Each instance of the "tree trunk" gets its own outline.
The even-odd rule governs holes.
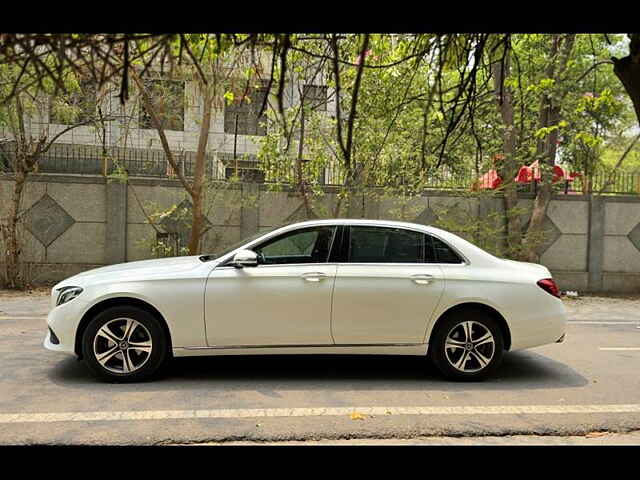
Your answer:
[[[523,241],[523,249],[522,258],[527,261],[535,263],[539,261],[539,255],[536,249],[540,236],[544,234],[542,227],[546,216],[546,212],[552,195],[552,188],[550,180],[549,182],[544,182],[539,186],[537,194],[535,198],[531,217],[527,231]]]
[[[521,244],[522,230],[521,221],[516,209],[518,202],[517,184],[513,180],[517,174],[518,168],[516,154],[517,131],[514,122],[514,110],[512,92],[503,82],[510,72],[510,54],[507,52],[503,63],[494,65],[494,87],[499,110],[505,130],[503,136],[503,156],[502,164],[498,169],[503,180],[504,202],[506,217],[507,239],[507,249],[509,254],[513,255]]]
[[[191,194],[192,200],[192,223],[188,247],[190,255],[196,255],[200,253],[201,242],[205,223],[204,208],[203,188],[205,183],[206,165],[206,152],[208,141],[212,110],[212,94],[207,86],[203,86],[203,102],[204,100],[202,119],[200,127],[198,146],[196,154],[196,162]]]
[[[15,289],[24,287],[21,269],[21,250],[18,238],[18,227],[24,188],[33,160],[27,157],[29,149],[24,123],[24,112],[20,95],[16,95],[15,99],[16,113],[12,128],[16,142],[16,149],[13,168],[15,176],[12,199],[6,224],[2,224],[2,234],[6,247],[5,259],[6,279],[7,287]]]
[[[25,173],[21,167],[16,168],[14,187],[7,224],[3,226],[3,237],[6,247],[6,254],[5,258],[7,287],[12,289],[21,288],[23,285],[23,279],[21,273],[21,251],[18,239],[18,231],[19,217],[23,195],[24,187],[27,177],[27,173]],[[19,158],[16,163],[23,162]]]
[[[338,196],[333,216],[338,217],[344,198],[349,206],[355,193],[352,188],[358,183],[360,175],[354,163],[353,143],[355,122],[357,115],[357,106],[364,68],[366,55],[370,39],[370,34],[364,34],[355,80],[350,93],[351,99],[349,114],[346,121],[347,132],[345,138],[342,131],[341,91],[341,85],[339,67],[339,51],[336,34],[331,37],[331,46],[333,51],[332,68],[335,84],[336,110],[336,132],[337,142],[342,153],[342,159],[345,170],[345,180],[343,184],[343,191]]]
[[[531,216],[525,235],[522,242],[524,248],[522,255],[523,259],[530,262],[539,262],[539,257],[536,247],[544,233],[542,229],[549,203],[552,196],[552,179],[551,172],[545,172],[544,165],[554,165],[557,148],[557,143],[558,135],[556,130],[547,135],[539,144],[541,172],[541,181],[535,198]],[[544,107],[545,113],[542,117],[544,123],[540,124],[539,128],[557,125],[560,120],[560,108],[550,103]]]
[[[552,196],[552,174],[548,167],[545,172],[545,165],[554,166],[558,145],[558,130],[554,129],[537,143],[537,152],[541,170],[541,183],[534,202],[531,218],[524,238],[522,242],[524,248],[522,256],[526,260],[532,262],[539,262],[539,255],[536,248],[544,234],[542,227],[546,217],[546,213]],[[547,78],[555,79],[555,85],[561,85],[568,61],[573,50],[575,34],[568,34],[563,37],[556,35],[552,36],[551,56],[545,73]],[[561,101],[565,96],[556,91],[551,94],[543,94],[538,128],[554,127],[558,125],[561,119]]]
[[[192,219],[190,235],[188,247],[189,253],[191,255],[196,255],[200,253],[200,247],[204,223],[203,202],[202,193],[200,190],[197,194],[195,191],[192,197]]]
[[[304,177],[303,164],[304,143],[305,125],[305,117],[304,106],[302,106],[301,115],[300,137],[298,147],[298,154],[296,162],[297,177],[300,193],[302,197],[305,210],[306,218],[309,219],[317,218],[317,216],[313,210],[309,198]]]
[[[631,34],[631,39],[629,49],[629,55],[620,59],[616,58],[612,58],[614,65],[614,72],[623,85],[633,103],[638,121],[640,124],[640,33]]]

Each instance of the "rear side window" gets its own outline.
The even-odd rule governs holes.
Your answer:
[[[348,244],[348,261],[352,263],[424,263],[425,253],[425,243],[426,237],[423,233],[397,228],[365,226],[351,226]]]
[[[428,263],[448,263],[453,264],[464,263],[460,256],[453,251],[450,247],[439,239],[433,236],[429,236],[433,247],[433,251],[431,256],[433,260],[427,260]]]

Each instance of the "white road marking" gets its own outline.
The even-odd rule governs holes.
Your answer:
[[[26,413],[0,414],[0,424],[29,423],[112,421],[127,420],[158,420],[181,419],[226,418],[296,417],[327,416],[346,416],[356,412],[366,416],[409,415],[484,415],[555,414],[640,413],[640,404],[615,404],[611,405],[528,405],[484,406],[432,407],[341,407],[246,409],[182,410],[72,412],[63,413]]]
[[[640,347],[599,347],[599,350],[604,351],[640,351]]]
[[[595,325],[633,325],[640,324],[640,321],[585,321],[579,320],[581,321],[568,321],[567,324],[574,324]]]

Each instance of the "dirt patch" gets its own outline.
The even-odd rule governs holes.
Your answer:
[[[44,287],[34,287],[30,289],[22,290],[0,289],[0,298],[37,297],[46,296],[50,295],[51,291],[51,287],[42,286]]]
[[[640,302],[640,294],[609,294],[601,293],[599,294],[585,294],[578,297],[574,297],[562,296],[562,301],[569,303],[574,303],[585,302],[597,304],[602,303],[609,303],[613,301],[623,301],[627,302],[629,301]]]

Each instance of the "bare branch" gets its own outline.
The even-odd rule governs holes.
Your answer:
[[[181,49],[183,45],[197,70],[202,81],[204,85],[208,85],[208,82],[201,68],[200,63],[194,56],[185,38],[184,39],[184,34],[180,34],[181,44]]]

